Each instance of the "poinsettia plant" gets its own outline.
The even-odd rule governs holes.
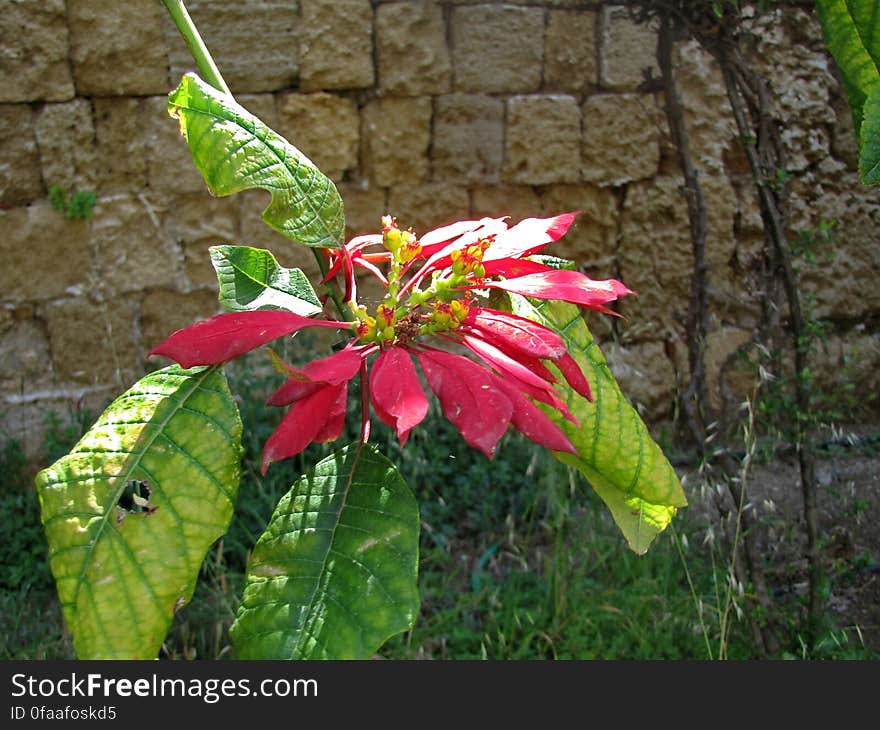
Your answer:
[[[382,230],[345,241],[343,203],[333,183],[301,152],[234,101],[209,59],[181,3],[168,2],[209,83],[189,73],[169,96],[169,107],[210,190],[218,196],[261,187],[272,195],[262,219],[297,245],[312,247],[323,272],[319,296],[301,270],[283,268],[267,249],[223,244],[211,248],[223,313],[175,332],[149,352],[176,362],[146,376],[113,402],[71,452],[36,477],[52,569],[76,651],[83,658],[151,658],[157,655],[174,615],[192,597],[200,565],[212,543],[229,529],[241,472],[241,420],[222,368],[238,356],[311,327],[337,329],[348,342],[329,356],[291,364],[268,350],[280,380],[267,405],[289,408],[263,449],[262,471],[315,443],[339,440],[348,416],[348,383],[360,378],[360,437],[311,467],[280,501],[249,559],[247,581],[230,635],[239,658],[366,658],[391,636],[412,627],[419,608],[417,581],[419,510],[396,465],[369,443],[371,413],[394,429],[402,446],[428,413],[430,391],[466,442],[490,459],[510,426],[583,474],[606,503],[632,549],[642,554],[686,502],[677,476],[638,415],[622,395],[582,317],[582,309],[614,314],[607,305],[633,292],[616,280],[594,281],[567,262],[547,256],[544,249],[567,233],[577,212],[510,223],[506,217],[457,221],[420,235],[383,212],[376,216]],[[358,269],[376,278],[383,295],[372,310],[358,299]]]

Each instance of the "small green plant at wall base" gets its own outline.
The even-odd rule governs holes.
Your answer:
[[[266,405],[287,410],[263,445],[259,470],[263,475],[316,444],[338,441],[354,426],[356,437],[307,467],[277,503],[250,555],[243,591],[230,631],[235,657],[261,659],[368,658],[391,636],[412,629],[420,608],[417,575],[420,522],[418,502],[396,465],[370,439],[372,415],[392,429],[402,450],[423,422],[434,400],[465,442],[491,460],[510,427],[583,475],[602,499],[633,551],[642,555],[687,502],[678,477],[639,416],[623,396],[581,313],[585,309],[613,315],[608,305],[633,293],[618,280],[596,281],[544,253],[575,222],[576,211],[511,223],[504,217],[454,221],[435,230],[416,232],[383,211],[376,211],[377,231],[345,241],[344,205],[335,186],[302,152],[233,100],[181,3],[165,0],[207,80],[189,72],[169,96],[168,111],[177,124],[210,191],[218,197],[260,187],[271,194],[262,220],[296,244],[311,248],[323,274],[317,290],[300,270],[285,268],[270,251],[252,246],[215,245],[211,250],[223,313],[172,333],[149,353],[175,362],[143,378],[112,403],[74,447],[36,478],[53,575],[76,652],[82,658],[155,658],[177,612],[191,600],[205,554],[230,529],[242,468],[242,420],[224,366],[253,350],[302,332],[325,332],[337,341],[330,355],[305,361],[307,350],[267,351],[279,383]],[[373,276],[383,295],[368,305],[358,293],[357,270]],[[358,387],[359,418],[349,418],[349,385]]]

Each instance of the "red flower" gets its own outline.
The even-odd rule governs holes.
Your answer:
[[[631,291],[616,280],[596,281],[578,272],[555,269],[529,257],[565,234],[577,214],[569,213],[546,219],[527,219],[510,228],[502,218],[461,221],[417,237],[410,231],[401,231],[390,217],[383,218],[383,234],[353,238],[341,251],[328,251],[329,271],[325,281],[342,272],[347,302],[355,321],[313,320],[280,310],[225,313],[178,331],[150,352],[172,358],[184,367],[219,364],[308,325],[352,330],[352,339],[344,349],[296,369],[287,365],[289,379],[267,400],[269,405],[292,406],[264,447],[262,467],[299,453],[310,443],[337,439],[344,429],[349,381],[360,373],[363,390],[378,417],[395,430],[402,446],[427,413],[428,405],[414,362],[418,363],[445,416],[458,428],[467,443],[490,457],[509,424],[535,442],[554,450],[577,453],[567,437],[533,401],[548,405],[577,423],[554,386],[558,381],[545,363],[552,362],[572,389],[584,397],[592,398],[588,382],[557,333],[524,317],[479,306],[475,295],[488,289],[500,289],[534,298],[563,300],[608,313],[606,305]],[[388,291],[373,316],[357,304],[354,267],[361,267],[376,276]],[[462,348],[478,359],[429,345],[428,339]],[[367,361],[376,353],[376,359],[368,372]],[[365,414],[363,439],[369,426]]]

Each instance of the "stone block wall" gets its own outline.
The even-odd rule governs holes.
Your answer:
[[[375,230],[386,211],[419,231],[466,216],[509,215],[514,218],[583,210],[576,227],[555,248],[596,278],[618,276],[641,295],[623,304],[621,322],[590,318],[626,391],[652,424],[671,415],[676,384],[687,382],[684,329],[691,261],[685,200],[663,113],[652,28],[634,25],[621,3],[566,0],[246,0],[190,0],[187,5],[237,99],[316,161],[341,189],[351,234]],[[194,64],[159,0],[107,4],[101,0],[6,0],[0,19],[0,425],[36,453],[42,413],[82,401],[97,409],[146,371],[145,352],[171,331],[217,311],[215,281],[206,249],[219,242],[270,247],[283,264],[315,272],[310,256],[259,220],[268,196],[258,191],[216,200],[209,195],[166,108],[166,95]],[[880,303],[877,193],[858,184],[851,121],[815,18],[801,9],[756,22],[757,55],[765,60],[785,129],[795,229],[807,232],[824,220],[835,220],[834,259],[804,274],[817,314],[834,323],[819,369],[876,391],[880,349],[877,332]],[[711,331],[707,345],[715,400],[723,363],[750,334],[758,320],[762,297],[749,283],[761,242],[760,217],[719,74],[709,57],[693,44],[678,44],[676,62],[691,138],[709,200]],[[91,220],[70,220],[48,205],[48,189],[93,190],[99,197]]]

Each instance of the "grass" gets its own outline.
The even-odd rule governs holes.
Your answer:
[[[390,430],[374,422],[372,441],[397,464],[419,500],[422,525],[420,560],[421,614],[413,630],[392,638],[379,652],[385,658],[486,659],[695,659],[723,654],[734,659],[756,657],[748,622],[726,601],[728,561],[718,546],[702,541],[707,525],[696,524],[686,509],[644,557],[631,554],[603,504],[584,481],[539,448],[513,433],[506,436],[493,463],[465,445],[458,433],[433,407],[426,423],[414,431],[405,450],[401,450]],[[233,656],[227,635],[243,586],[248,554],[280,498],[304,469],[342,443],[314,445],[299,457],[274,465],[265,478],[259,476],[259,454],[282,413],[261,405],[279,378],[248,360],[228,372],[245,424],[243,474],[236,512],[229,530],[207,555],[193,600],[176,617],[159,656],[176,659],[221,659]],[[0,570],[0,658],[73,658],[70,637],[65,633],[47,561],[36,496],[20,450],[9,438],[0,447],[0,536],[14,560]],[[857,627],[830,627],[808,656],[797,639],[799,604],[780,605],[793,629],[783,656],[794,658],[880,658],[863,647]],[[53,459],[66,452],[89,424],[81,413],[54,417],[47,420],[46,450]],[[747,588],[734,596],[734,608],[746,604]],[[357,438],[353,417],[348,438]]]

